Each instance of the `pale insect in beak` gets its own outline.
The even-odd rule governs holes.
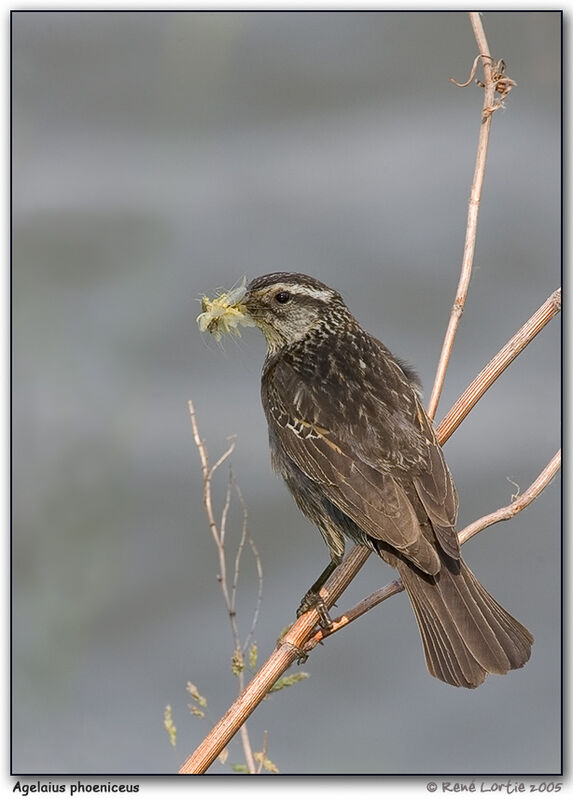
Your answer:
[[[219,341],[225,333],[231,333],[235,335],[240,335],[239,325],[253,327],[255,323],[248,314],[246,307],[242,302],[246,293],[246,277],[244,276],[240,284],[228,292],[221,293],[212,300],[205,296],[201,299],[202,312],[196,319],[201,332],[208,331]]]

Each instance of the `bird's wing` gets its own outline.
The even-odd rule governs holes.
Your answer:
[[[419,499],[433,524],[435,518],[438,538],[447,551],[451,550],[449,530],[453,526],[447,518],[453,508],[443,508],[439,498],[444,497],[449,507],[455,499],[455,492],[438,445],[413,428],[408,433],[408,449],[403,456],[421,464],[415,471],[417,484],[413,490],[411,471],[408,483],[402,479],[406,472],[392,466],[395,458],[379,449],[375,452],[378,431],[374,419],[363,418],[345,424],[330,425],[328,407],[324,400],[318,401],[309,388],[299,380],[287,362],[276,363],[266,391],[265,406],[269,419],[284,451],[309,478],[319,484],[326,497],[371,537],[389,544],[424,571],[434,575],[439,569],[439,560],[431,541],[422,534],[423,512],[415,510],[411,492],[419,492]],[[396,446],[403,439],[403,450],[406,444],[403,419],[399,423],[386,420],[385,438]]]
[[[456,526],[458,505],[457,494],[450,471],[445,461],[441,448],[437,442],[434,430],[430,421],[417,397],[417,420],[420,431],[427,441],[427,451],[426,468],[414,477],[413,482],[415,490],[427,513],[439,542],[446,553],[452,557],[459,558],[459,543]]]

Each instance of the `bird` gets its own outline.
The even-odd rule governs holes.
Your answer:
[[[315,607],[324,627],[332,623],[318,591],[343,558],[346,540],[368,547],[398,572],[411,603],[420,633],[429,674],[451,685],[475,689],[490,674],[503,674],[523,666],[529,659],[534,636],[488,593],[462,559],[456,526],[458,502],[455,486],[431,421],[423,407],[420,381],[412,368],[361,327],[338,292],[313,277],[297,272],[277,272],[254,278],[242,291],[237,305],[247,324],[260,328],[268,345],[261,377],[261,399],[268,426],[272,465],[283,479],[303,514],[318,528],[329,551],[330,562],[300,602],[297,616]]]

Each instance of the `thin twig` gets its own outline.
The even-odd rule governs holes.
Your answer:
[[[260,764],[257,772],[258,774],[262,773],[263,768],[266,757],[268,741],[268,732],[265,730],[263,734],[263,749],[261,753]]]
[[[232,453],[235,446],[234,440],[229,447],[212,467],[209,466],[208,454],[205,445],[200,436],[196,419],[195,408],[190,400],[188,404],[191,421],[194,440],[199,454],[202,468],[204,489],[203,494],[203,499],[209,526],[218,550],[220,551],[221,545],[221,538],[212,507],[211,490],[211,484],[213,475],[217,469]]]
[[[230,456],[234,450],[235,444],[234,439],[212,467],[210,467],[207,449],[200,436],[194,406],[190,400],[188,404],[194,440],[200,457],[203,476],[203,501],[209,526],[216,545],[219,563],[219,572],[218,579],[224,599],[228,614],[234,641],[234,651],[241,651],[239,633],[236,618],[235,606],[236,586],[236,574],[232,594],[228,591],[226,557],[224,542],[227,519],[231,500],[232,488],[232,472],[228,483],[225,501],[222,511],[220,525],[217,525],[213,508],[211,487],[213,476],[217,470]],[[240,734],[248,770],[251,774],[257,772],[246,723],[240,729]],[[241,670],[237,676],[240,691],[244,691],[244,676]],[[260,562],[256,567],[260,569]]]
[[[253,774],[256,770],[256,767],[247,726],[245,722],[241,727],[239,731],[241,738],[241,742],[245,756],[247,766],[249,773]]]
[[[472,81],[475,75],[477,68],[477,64],[483,54],[479,54],[475,57],[470,75],[467,81],[463,83],[459,82],[452,77],[449,80],[459,88],[464,88],[468,86]]]
[[[475,521],[462,530],[459,534],[460,543],[464,543],[476,534],[498,522],[511,519],[529,505],[553,479],[561,467],[561,450],[558,450],[552,459],[531,485],[510,504],[491,513]]]
[[[234,441],[212,467],[210,467],[207,450],[200,436],[194,407],[191,400],[188,404],[194,439],[200,458],[203,476],[203,500],[209,527],[211,531],[217,550],[220,570],[218,577],[227,607],[229,609],[230,601],[227,589],[225,555],[221,532],[216,522],[212,504],[211,486],[213,475],[219,467],[233,452],[235,445]]]
[[[259,615],[262,602],[263,582],[263,577],[262,562],[258,551],[252,538],[248,533],[248,511],[241,489],[235,481],[234,488],[242,508],[243,516],[243,530],[246,534],[247,540],[251,549],[257,570],[258,584],[257,596],[250,629],[246,637],[241,652],[246,653],[253,639],[255,630]]]
[[[234,613],[236,609],[236,598],[240,568],[240,564],[243,551],[247,536],[247,527],[244,518],[242,526],[241,535],[235,558],[235,563],[231,593],[231,606]]]
[[[527,490],[509,505],[498,509],[472,523],[457,534],[461,545],[479,532],[496,523],[513,518],[534,500],[555,476],[561,465],[561,450],[559,450],[545,468]],[[304,646],[305,653],[309,653],[315,646],[331,635],[340,630],[382,602],[404,590],[401,580],[397,579],[376,591],[339,617],[333,620],[332,628],[327,630],[322,628],[315,633]]]
[[[464,308],[470,283],[475,247],[479,209],[484,178],[489,138],[495,94],[495,83],[492,79],[491,55],[481,20],[478,12],[470,12],[469,14],[477,44],[479,56],[482,61],[485,79],[484,98],[476,159],[467,217],[466,235],[460,276],[456,294],[445,336],[428,407],[429,418],[434,419],[441,394],[449,361],[453,347],[454,340]]]
[[[262,602],[263,580],[262,564],[260,556],[252,538],[249,536],[248,541],[254,557],[257,570],[258,584],[258,590],[256,602],[251,623],[251,627],[243,645],[243,650],[245,653],[248,649],[254,636],[254,632],[257,624]]]
[[[226,490],[225,501],[221,514],[220,533],[220,540],[221,546],[223,546],[227,527],[227,519],[231,504],[233,487],[232,484],[232,472],[229,466],[229,477]]]

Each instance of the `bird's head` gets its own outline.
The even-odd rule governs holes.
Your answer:
[[[220,336],[222,330],[235,329],[237,324],[257,325],[265,336],[269,352],[276,352],[285,346],[302,340],[312,333],[333,331],[342,319],[351,317],[339,293],[312,277],[298,273],[279,272],[257,277],[239,293],[233,292],[233,302],[226,306],[222,295],[215,301],[204,300],[204,312],[198,319],[200,327]],[[216,305],[227,308],[222,311],[217,310],[216,317],[210,309]]]
[[[315,331],[333,328],[335,322],[343,312],[348,313],[340,294],[314,278],[298,273],[273,273],[256,278],[248,285],[243,302],[248,314],[263,333],[270,351],[276,351],[284,346],[302,340]]]

